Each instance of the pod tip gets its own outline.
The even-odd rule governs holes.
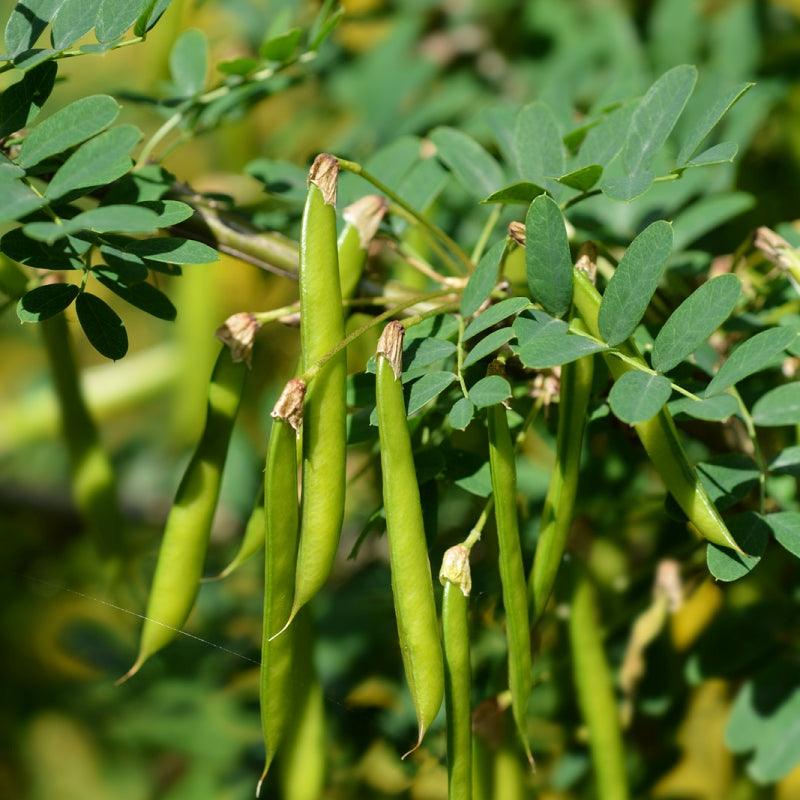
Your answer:
[[[280,636],[289,628],[300,609],[299,607],[293,607],[288,619],[282,628],[273,635],[269,637],[268,641],[271,642],[276,639]]]
[[[251,365],[253,344],[255,336],[262,326],[255,315],[250,312],[240,312],[229,317],[216,331],[216,337],[229,348],[232,360],[236,363],[244,361],[249,369]]]
[[[381,195],[366,195],[345,208],[343,212],[343,218],[357,230],[361,249],[366,250],[374,237],[388,208],[387,200]]]
[[[423,740],[426,730],[425,726],[420,723],[418,735],[418,738],[415,744],[406,753],[402,755],[401,760],[404,760],[418,750]]]
[[[325,205],[336,205],[337,184],[339,169],[339,160],[329,153],[322,153],[316,157],[309,171],[308,182],[316,185],[322,194]]]
[[[376,350],[376,354],[386,359],[392,368],[396,380],[399,379],[402,372],[402,361],[403,343],[405,330],[402,324],[397,321],[391,321],[385,326],[378,343]]]
[[[271,413],[272,417],[287,422],[297,432],[302,422],[304,399],[306,391],[306,383],[300,379],[294,378],[287,382]]]
[[[127,672],[115,681],[115,686],[120,686],[136,675],[144,664],[145,659],[140,655]]]

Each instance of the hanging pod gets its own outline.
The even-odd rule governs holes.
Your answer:
[[[448,800],[472,800],[471,670],[468,616],[468,607],[471,582],[469,559],[469,549],[462,544],[449,549],[444,555],[439,577],[444,589],[442,605],[442,622],[445,675],[445,696],[447,731]]]
[[[540,619],[550,597],[563,556],[574,512],[584,434],[593,378],[593,356],[588,356],[561,366],[556,453],[556,465],[551,478],[544,504],[533,564],[528,583],[532,620],[534,624]],[[575,329],[585,329],[579,320],[572,320]]]
[[[327,361],[309,386],[303,418],[302,492],[300,534],[293,605],[285,625],[323,586],[332,569],[338,546],[344,512],[346,439],[346,352],[344,348]],[[335,348],[345,336],[337,252],[335,205],[339,162],[332,156],[323,153],[314,161],[309,174],[309,188],[302,221],[300,251],[300,287],[302,370],[306,370]]]
[[[441,706],[444,689],[443,658],[424,528],[422,511],[401,380],[404,328],[399,322],[390,322],[384,330],[377,347],[376,398],[382,473],[383,497],[389,548],[393,597],[404,669],[418,720],[418,739],[414,749],[418,747]]]
[[[265,575],[260,690],[262,730],[265,748],[265,764],[256,792],[257,796],[285,733],[292,710],[293,654],[296,639],[294,631],[273,638],[285,621],[291,609],[293,597],[298,533],[297,434],[303,415],[303,401],[306,389],[305,384],[297,379],[291,379],[285,387],[272,412],[273,419],[266,462],[264,485],[265,520]]]
[[[516,478],[515,451],[508,424],[506,408],[501,404],[495,404],[488,409],[488,429],[491,478],[499,552],[499,564],[508,641],[508,665],[513,717],[529,762],[533,763],[526,730],[526,713],[532,685],[532,666],[527,591],[521,548],[516,506]],[[502,367],[495,362],[489,369],[490,374],[502,373]]]
[[[180,483],[166,522],[146,611],[146,616],[141,635],[139,653],[134,664],[122,680],[127,679],[137,672],[148,658],[168,644],[177,636],[189,616],[199,589],[206,550],[217,505],[223,471],[231,435],[243,392],[250,350],[246,348],[235,351],[223,345],[216,360],[209,385],[206,421],[201,437]],[[224,326],[218,334],[222,339],[230,334],[230,327]],[[249,329],[246,335],[253,344]]]
[[[633,425],[649,457],[668,489],[688,518],[692,526],[707,540],[715,544],[740,551],[718,511],[686,456],[671,414],[665,405],[653,419]],[[576,269],[574,273],[574,289],[573,302],[587,330],[592,336],[600,338],[598,319],[601,297],[590,279],[582,270]],[[633,367],[613,356],[603,354],[614,381]],[[633,342],[628,340],[617,347],[623,353],[644,363],[641,355]]]

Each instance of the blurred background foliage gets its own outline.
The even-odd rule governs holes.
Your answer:
[[[229,313],[282,306],[295,298],[294,283],[224,256],[217,264],[187,268],[181,278],[161,281],[180,311],[173,325],[121,309],[134,346],[124,361],[111,365],[76,335],[90,400],[117,468],[134,558],[113,587],[104,582],[69,497],[67,459],[58,435],[57,410],[35,325],[22,327],[9,312],[0,319],[0,687],[0,797],[36,800],[234,800],[251,797],[261,763],[257,692],[262,577],[259,555],[225,581],[205,583],[186,635],[152,661],[137,679],[117,689],[113,681],[130,663],[163,520],[203,419],[207,379],[216,350],[212,332]],[[735,251],[757,225],[775,225],[800,217],[800,4],[795,0],[660,0],[656,2],[464,0],[344,0],[345,17],[319,57],[247,110],[180,144],[163,163],[197,190],[229,195],[260,225],[296,237],[300,204],[264,191],[276,174],[286,181],[322,150],[361,160],[403,134],[423,135],[437,124],[452,124],[490,142],[495,113],[509,104],[544,98],[566,119],[639,92],[672,64],[697,63],[706,86],[754,79],[758,85],[731,111],[725,134],[740,145],[736,164],[687,176],[681,186],[632,204],[593,209],[624,240],[645,220],[681,207],[685,199],[724,189],[743,193],[728,211],[710,204],[690,219],[693,245],[714,257]],[[684,537],[681,524],[663,516],[663,488],[624,427],[590,428],[575,530],[596,533],[590,562],[602,585],[607,653],[620,670],[635,621],[645,649],[645,670],[629,694],[628,757],[634,797],[795,800],[800,797],[799,563],[772,549],[754,574],[724,589],[710,581],[699,551],[687,551],[686,601],[667,619],[652,613],[652,571],[670,537]],[[356,561],[346,556],[380,503],[369,451],[354,451],[341,557],[331,585],[313,605],[326,716],[327,798],[446,797],[442,719],[422,749],[400,762],[415,722],[397,658],[386,554],[380,537],[366,537]],[[123,100],[123,116],[151,134],[163,120],[142,97],[159,96],[169,79],[169,51],[178,33],[193,26],[207,35],[212,73],[220,62],[255,52],[269,27],[310,23],[317,6],[297,0],[175,0],[146,43],[107,54],[62,61],[51,109],[93,92],[109,92]],[[588,755],[572,684],[567,636],[558,610],[538,632],[531,735],[540,770],[528,777],[491,702],[476,721],[492,766],[492,798],[537,797],[558,800],[593,796]],[[252,375],[229,458],[207,566],[209,576],[223,567],[234,552],[258,488],[269,409],[297,357],[296,330],[274,327],[258,340]],[[473,612],[481,622],[473,653],[478,700],[504,688],[504,638],[494,613],[498,589],[491,536],[476,554]],[[520,469],[525,550],[530,559],[552,463],[555,415],[546,415],[528,439]],[[480,507],[477,497],[460,488],[438,494],[432,464],[422,490],[431,512],[432,561],[466,533]],[[435,210],[464,241],[474,241],[485,213],[448,184]],[[794,474],[772,477],[781,510],[798,510]],[[695,459],[708,453],[700,440],[689,442]],[[349,356],[355,369],[365,360],[358,350]]]

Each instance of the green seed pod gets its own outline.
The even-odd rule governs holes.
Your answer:
[[[341,350],[326,363],[309,387],[304,411],[301,522],[293,607],[287,625],[295,615],[323,586],[332,569],[338,546],[344,512],[346,439],[346,350]],[[335,206],[338,163],[332,156],[324,154],[317,157],[310,170],[308,195],[303,217],[301,237],[300,280],[302,367],[305,371],[345,338],[337,255]]]
[[[582,572],[577,577],[572,602],[569,627],[574,676],[581,712],[589,730],[589,738],[596,781],[596,797],[600,800],[627,800],[629,796],[623,745],[611,671],[605,656],[600,633],[596,594],[588,576]]]
[[[386,200],[381,195],[367,195],[345,208],[343,216],[347,223],[338,240],[338,252],[341,294],[343,299],[348,299],[353,296],[360,280],[367,258],[369,247],[387,210]]]
[[[399,322],[390,322],[383,331],[377,350],[376,399],[383,484],[383,494],[390,558],[393,596],[405,673],[416,712],[419,728],[417,743],[413,749],[418,747],[441,706],[444,689],[443,660],[421,506],[401,381],[403,336],[405,331]]]
[[[702,537],[715,544],[740,551],[686,455],[670,412],[665,406],[655,417],[634,426],[647,454],[659,473],[667,488],[687,516],[690,522]],[[584,324],[591,335],[600,337],[598,319],[601,297],[585,272],[575,269],[574,274],[574,291],[573,302]],[[615,380],[633,367],[611,355],[605,355],[607,366]],[[633,342],[629,340],[618,347],[627,355],[643,362],[641,355]]]
[[[513,716],[528,759],[532,762],[526,727],[526,713],[531,690],[532,674],[531,646],[526,584],[521,549],[516,506],[516,481],[515,450],[509,430],[505,406],[498,404],[488,408],[489,451],[492,485],[499,550],[499,563],[508,640],[509,686],[511,691]],[[494,364],[490,371],[498,371]]]
[[[559,406],[556,453],[556,467],[553,472],[544,505],[533,565],[528,584],[533,623],[540,619],[552,592],[558,570],[561,564],[574,510],[583,440],[593,376],[593,356],[588,356],[562,366],[560,375]],[[573,326],[582,327],[580,321],[573,321]]]
[[[181,630],[193,606],[200,584],[204,560],[218,498],[230,438],[242,395],[247,369],[245,363],[234,361],[229,348],[223,346],[217,358],[209,386],[207,415],[203,433],[183,476],[167,519],[147,607],[146,616],[141,636],[139,654],[134,664],[123,680],[135,674],[149,657],[171,642]]]
[[[304,383],[294,378],[286,386],[272,412],[273,420],[266,463],[264,493],[266,528],[265,545],[265,582],[260,689],[262,729],[265,747],[265,766],[256,791],[257,796],[287,728],[292,709],[291,699],[294,663],[295,631],[273,638],[285,621],[291,609],[293,597],[298,534],[297,433],[303,413]]]
[[[462,544],[449,549],[444,556],[439,578],[444,587],[442,611],[445,675],[445,698],[447,725],[448,800],[470,800],[472,793],[471,673],[468,616],[468,599],[471,585],[469,561],[469,550]]]

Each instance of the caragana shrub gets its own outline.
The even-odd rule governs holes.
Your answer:
[[[220,701],[219,713],[252,728],[259,698],[261,733],[232,733],[210,713],[196,724],[231,743],[192,797],[220,797],[226,772],[238,770],[242,796],[325,798],[374,796],[521,797],[552,790],[573,798],[680,795],[705,711],[730,773],[719,797],[783,781],[800,765],[797,589],[800,525],[794,482],[800,462],[800,385],[794,379],[800,348],[800,235],[792,226],[744,228],[733,253],[715,250],[718,231],[754,207],[754,196],[735,189],[735,161],[782,90],[779,81],[754,82],[757,62],[748,49],[751,4],[736,3],[706,24],[693,1],[656,2],[645,43],[619,48],[621,12],[592,10],[590,24],[550,1],[527,13],[554,39],[523,102],[488,102],[484,88],[464,89],[483,113],[464,114],[454,79],[438,94],[429,76],[396,70],[408,43],[392,39],[355,64],[337,54],[337,29],[349,16],[334,4],[278,12],[243,55],[212,61],[206,34],[190,26],[173,37],[167,57],[169,76],[153,95],[114,87],[58,105],[52,97],[64,62],[104,63],[129,46],[147,55],[170,3],[22,1],[9,14],[0,64],[0,235],[2,309],[38,331],[51,370],[75,505],[93,545],[92,565],[114,611],[143,617],[142,631],[130,633],[99,674],[124,684],[101,703],[123,711],[118,741],[182,749],[169,735],[135,733],[145,718],[164,728],[173,703],[201,706],[245,661],[257,690]],[[216,364],[208,382],[204,431],[176,477],[162,535],[145,537],[119,497],[119,473],[102,442],[100,412],[74,357],[86,341],[119,377],[131,359],[128,325],[143,314],[168,322],[180,319],[182,272],[207,270],[221,257],[253,266],[283,299],[269,307],[255,302],[218,324]],[[172,154],[257,113],[260,102],[317,83],[320,103],[348,103],[364,117],[349,135],[326,138],[309,158],[257,158],[244,167],[264,191],[256,204],[197,188],[170,166]],[[226,480],[256,486],[243,542],[227,549],[211,536],[225,510]],[[401,124],[379,90],[397,82],[399,95],[433,97]],[[204,675],[174,653],[198,638],[217,660]],[[237,453],[245,415],[259,420],[247,467]],[[699,39],[676,43],[678,18],[698,19]],[[284,358],[264,359],[298,326],[298,342]],[[124,121],[133,107],[151,111],[149,126]],[[137,374],[122,399],[137,409]]]

